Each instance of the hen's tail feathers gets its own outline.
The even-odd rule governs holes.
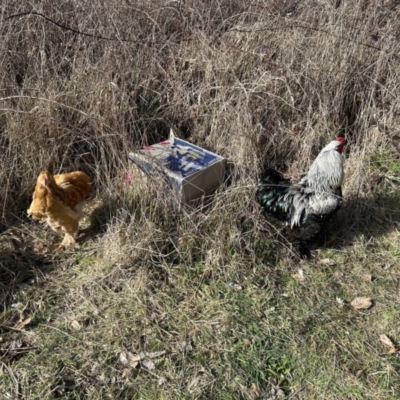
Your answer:
[[[261,175],[257,185],[256,197],[258,202],[263,208],[264,212],[271,214],[277,218],[284,221],[288,221],[288,215],[287,206],[283,198],[291,185],[289,181],[284,179],[281,174],[272,168],[267,168]]]

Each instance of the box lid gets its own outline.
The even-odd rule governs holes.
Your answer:
[[[223,158],[213,153],[192,144],[181,139],[174,138],[173,143],[169,140],[150,146],[145,147],[138,153],[145,156],[164,168],[169,175],[173,175],[178,178],[184,178],[204,169],[216,162],[223,160]]]

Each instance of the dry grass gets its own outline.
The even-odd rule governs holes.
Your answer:
[[[399,221],[400,31],[399,8],[394,1],[282,1],[254,2],[236,1],[206,2],[201,0],[140,2],[66,1],[56,7],[51,1],[33,1],[24,7],[7,0],[0,6],[0,144],[3,157],[0,172],[0,277],[1,281],[0,398],[41,399],[274,399],[283,391],[288,399],[397,399],[400,388],[400,358],[378,340],[382,333],[399,343]],[[295,177],[302,174],[323,145],[339,132],[347,136],[345,206],[329,227],[326,238],[337,237],[332,245],[321,245],[310,261],[299,261],[285,245],[272,221],[263,219],[253,197],[257,173],[267,164]],[[144,182],[128,160],[128,152],[167,137],[171,126],[178,135],[224,156],[234,164],[231,183],[220,190],[206,209],[185,209],[178,213],[169,202],[161,182]],[[58,238],[48,230],[27,220],[26,213],[36,176],[44,168],[58,173],[80,168],[90,175],[95,185],[94,199],[88,209],[79,251],[54,254],[51,246]],[[128,368],[120,357],[123,350],[133,353],[167,351],[164,355]],[[375,302],[369,311],[355,311],[349,304],[357,296],[370,296]],[[131,185],[123,179],[129,171],[135,172]],[[296,276],[300,267],[306,279],[301,284]],[[334,266],[320,261],[329,258]]]

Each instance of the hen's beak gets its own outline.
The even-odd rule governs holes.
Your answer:
[[[42,181],[40,182],[43,186],[47,187],[48,183],[48,179],[46,178],[42,178]]]

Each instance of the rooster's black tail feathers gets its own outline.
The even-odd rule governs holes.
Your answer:
[[[283,176],[277,171],[271,168],[267,168],[261,175],[257,185],[256,197],[258,202],[263,208],[264,212],[271,214],[277,218],[284,221],[288,221],[288,212],[287,205],[283,198],[291,185],[289,181],[283,178]]]

